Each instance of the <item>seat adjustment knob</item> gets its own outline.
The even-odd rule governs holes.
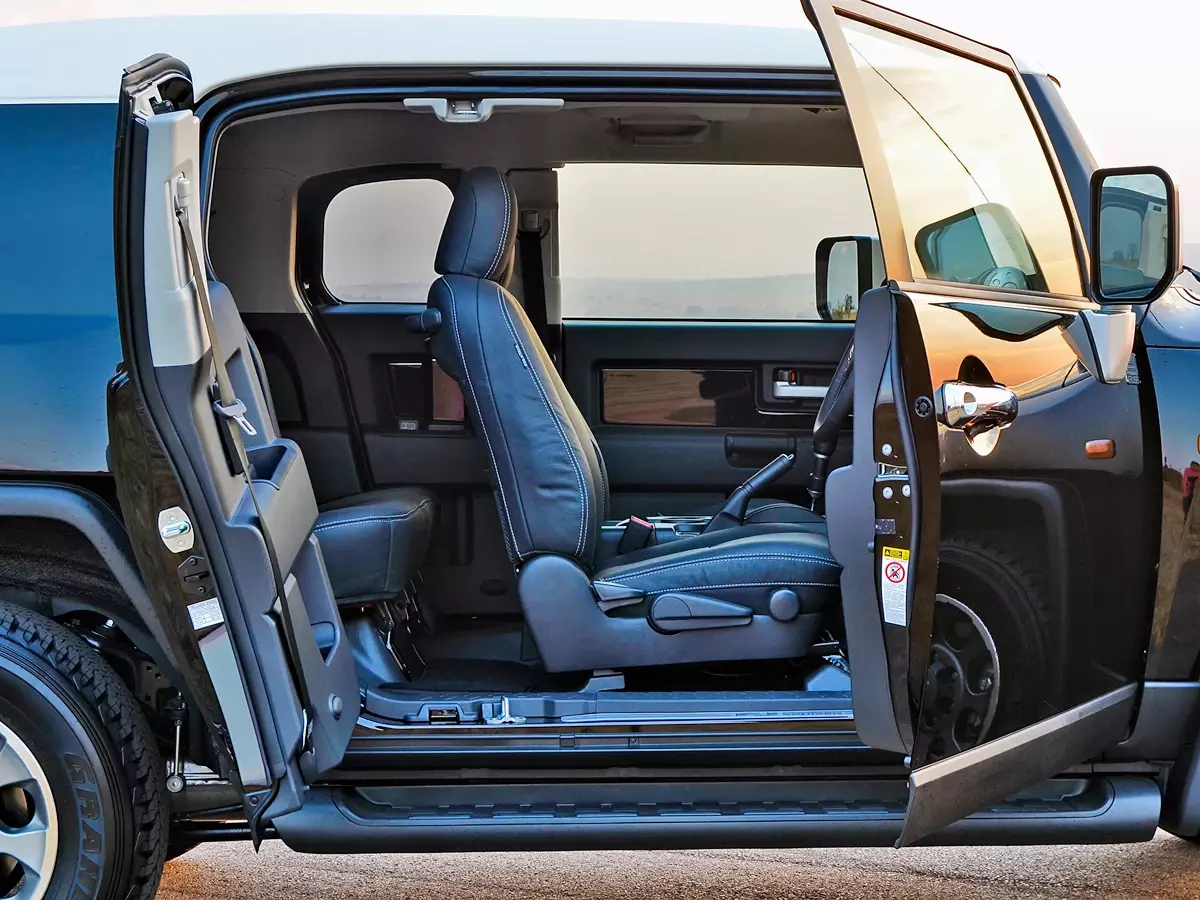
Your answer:
[[[799,615],[801,607],[799,599],[795,592],[789,589],[780,589],[771,594],[768,604],[768,611],[775,620],[782,622],[792,621]]]

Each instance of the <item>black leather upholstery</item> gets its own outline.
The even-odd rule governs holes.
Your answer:
[[[452,205],[438,257],[437,269],[444,274],[429,289],[429,306],[441,312],[443,325],[432,339],[433,352],[442,368],[460,383],[474,427],[485,444],[508,553],[515,563],[539,553],[559,553],[589,567],[592,563],[599,526],[607,514],[607,480],[599,448],[519,302],[500,283],[511,268],[516,212],[515,199],[495,169],[475,169],[466,174]],[[506,226],[496,227],[480,220],[485,210]]]
[[[792,589],[800,600],[800,614],[816,613],[837,597],[841,567],[831,558],[824,534],[797,531],[784,524],[766,524],[725,530],[676,541],[613,558],[593,576],[595,581],[634,588],[648,596],[668,592],[690,592],[738,603],[766,616],[769,612],[766,605],[772,592],[782,588]]]
[[[477,168],[466,173],[457,191],[445,224],[433,266],[438,275],[459,275],[488,280],[506,287],[512,271],[517,227],[517,205],[515,195],[506,179],[494,168]]]
[[[395,597],[415,579],[429,547],[436,510],[436,496],[423,488],[403,487],[356,494],[322,505],[314,531],[320,543],[331,587],[339,604],[363,603]],[[272,424],[277,429],[276,414],[261,354],[247,330],[245,334],[246,344]]]
[[[822,609],[837,597],[839,568],[830,555],[822,519],[804,508],[776,501],[758,501],[744,526],[672,542],[610,559],[595,572],[597,535],[607,514],[608,483],[600,448],[518,301],[504,286],[511,271],[517,214],[515,198],[502,175],[494,169],[477,169],[465,174],[449,215],[435,267],[442,276],[430,287],[429,306],[441,313],[441,329],[431,338],[434,357],[462,388],[472,425],[485,447],[508,553],[519,571],[518,586],[527,621],[548,671],[737,659],[783,658],[804,655],[819,629]],[[772,595],[789,592],[786,616],[770,608]],[[702,613],[713,608],[732,610],[734,615]],[[670,616],[658,616],[657,607],[672,608]]]
[[[416,575],[428,549],[436,510],[434,494],[421,488],[403,487],[361,493],[323,505],[314,531],[320,542],[334,595],[340,603],[352,603],[391,598],[401,592]]]

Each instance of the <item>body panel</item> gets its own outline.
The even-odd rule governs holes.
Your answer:
[[[1066,591],[1056,598],[1053,640],[1065,680],[1046,687],[1046,710],[1062,709],[1139,678],[1149,610],[1154,547],[1153,531],[1136,524],[1157,521],[1157,507],[1145,472],[1144,429],[1136,375],[1119,385],[1104,385],[1082,370],[1065,332],[1077,312],[1051,306],[956,301],[939,295],[912,293],[930,356],[929,364],[933,385],[961,379],[1006,385],[1017,395],[1021,409],[1014,424],[1002,432],[992,454],[979,456],[959,431],[941,430],[942,477],[948,482],[981,476],[1014,478],[1048,484],[1060,499],[1057,505],[1064,519],[1052,527],[1067,536],[1070,573],[1059,573]],[[1051,545],[1049,524],[1025,519],[1021,522],[997,522],[996,541],[1022,547]],[[1114,439],[1117,450],[1112,459],[1089,459],[1084,451],[1087,440]],[[1045,574],[1053,579],[1058,567],[1048,560]],[[958,517],[957,528],[969,524]]]
[[[0,168],[5,182],[0,194],[0,361],[7,389],[0,395],[0,420],[22,426],[5,428],[0,436],[0,470],[12,472],[63,472],[94,473],[107,471],[106,447],[105,387],[121,358],[113,282],[112,227],[112,152],[116,107],[110,95],[105,105],[60,105],[0,106]],[[119,67],[110,70],[102,83],[111,85]]]
[[[1196,677],[1197,657],[1196,635],[1200,630],[1200,508],[1193,502],[1200,470],[1200,418],[1196,414],[1195,390],[1200,378],[1200,349],[1172,349],[1152,347],[1146,351],[1151,373],[1161,444],[1160,468],[1154,473],[1161,504],[1161,531],[1153,621],[1146,664],[1147,678],[1188,679]]]

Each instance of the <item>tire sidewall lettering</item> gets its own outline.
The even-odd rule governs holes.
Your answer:
[[[103,820],[98,783],[92,767],[82,756],[69,752],[63,755],[62,759],[74,790],[76,808],[79,819],[79,838],[78,863],[75,874],[72,900],[92,900],[97,897],[102,879],[104,840]]]
[[[96,740],[95,712],[64,702],[45,682],[55,677],[31,678],[27,672],[11,670],[0,657],[0,717],[21,736],[42,765],[57,807],[59,834],[58,858],[46,900],[97,900],[105,895],[113,876],[113,861],[108,859],[110,829],[115,826],[114,811],[107,799],[119,788],[110,782],[88,742]]]

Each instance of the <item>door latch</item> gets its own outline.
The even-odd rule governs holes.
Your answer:
[[[190,519],[181,507],[176,506],[168,509],[161,510],[158,515],[157,521],[160,537],[167,549],[173,552],[178,553],[190,551],[194,547],[195,541],[195,533]]]

